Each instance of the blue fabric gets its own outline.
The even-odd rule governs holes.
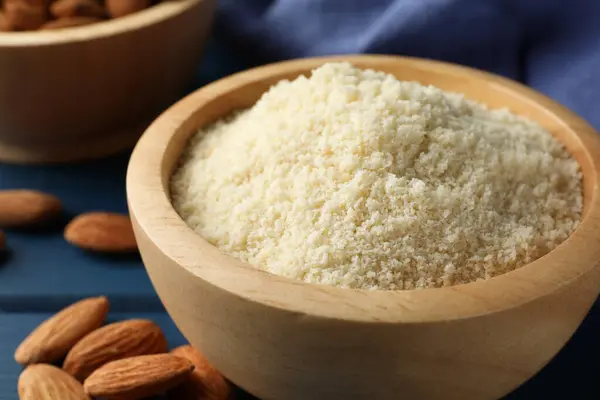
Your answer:
[[[358,53],[377,53],[398,54],[430,58],[458,63],[491,71],[523,82],[550,96],[578,113],[600,130],[600,45],[600,1],[596,0],[241,0],[221,0],[216,32],[239,50],[252,65],[284,59],[318,55]]]

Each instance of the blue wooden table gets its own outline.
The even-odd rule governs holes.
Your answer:
[[[17,400],[16,381],[21,368],[13,361],[14,348],[38,324],[54,312],[80,298],[102,294],[109,296],[111,303],[110,320],[118,320],[134,317],[151,318],[163,327],[172,347],[186,342],[164,310],[153,289],[139,258],[109,258],[86,254],[66,244],[61,230],[41,233],[7,233],[7,243],[10,253],[0,266],[0,400]],[[0,165],[0,188],[37,188],[57,195],[64,200],[66,211],[71,215],[93,210],[126,212],[125,187],[125,173],[129,154],[122,154],[102,160],[65,166],[47,166],[43,167]],[[597,365],[600,359],[600,308],[596,305],[567,346],[545,369],[529,382],[509,396],[506,400],[535,399],[600,399],[600,369]],[[243,62],[227,52],[227,48],[215,40],[210,44],[193,88],[246,67]],[[251,399],[248,395],[240,394],[240,398]]]

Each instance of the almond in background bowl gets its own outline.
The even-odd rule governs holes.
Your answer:
[[[162,2],[142,11],[111,20],[64,29],[23,32],[0,32],[0,161],[25,163],[65,162],[104,156],[133,146],[146,126],[162,111],[176,100],[191,82],[202,55],[204,44],[210,29],[216,6],[216,0],[176,0]]]

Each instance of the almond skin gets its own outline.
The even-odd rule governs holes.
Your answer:
[[[4,0],[4,4],[15,3],[20,3],[35,7],[42,7],[42,8],[46,7],[49,1],[47,0]],[[1,5],[2,1],[0,1]]]
[[[102,212],[91,212],[77,216],[69,223],[65,229],[64,236],[67,241],[73,245],[86,250],[111,253],[132,252],[137,250],[137,246],[131,222],[128,216],[116,213]]]
[[[0,9],[0,32],[9,31],[9,27],[4,14]]]
[[[84,26],[103,21],[103,19],[92,17],[66,17],[55,20],[49,22],[41,26],[38,30],[55,30],[67,28],[71,27]]]
[[[233,398],[233,393],[228,383],[222,374],[211,365],[201,353],[190,345],[184,345],[171,350],[171,354],[187,359],[193,363],[195,368],[189,379],[182,384],[172,390],[169,394],[169,399],[186,400],[227,400]]]
[[[105,9],[99,1],[95,0],[56,0],[50,7],[50,11],[53,16],[60,19],[60,18],[81,17],[105,18],[107,14]]]
[[[110,15],[114,18],[120,17],[134,13],[142,10],[149,7],[151,4],[151,0],[106,0],[105,4]]]
[[[45,23],[48,19],[48,15],[43,1],[37,1],[9,0],[5,0],[4,9],[7,30],[14,31],[22,31],[35,30]]]
[[[111,362],[101,367],[90,375],[84,382],[84,388],[87,394],[91,396],[109,399],[138,399],[162,393],[178,385],[187,379],[194,369],[194,365],[189,360],[169,354],[158,354],[133,357]]]
[[[4,232],[0,230],[0,250],[4,250],[5,249],[6,241],[5,233]]]
[[[82,338],[102,325],[109,308],[109,303],[107,297],[95,297],[81,300],[65,308],[45,321],[32,331],[18,347],[14,355],[16,362],[22,365],[27,365],[37,363],[52,363],[64,357],[73,346]]]
[[[81,382],[94,371],[106,363],[121,359],[135,356],[164,353],[168,351],[167,341],[160,327],[150,320],[136,319],[109,324],[92,332],[79,341],[70,351],[65,358],[63,369]]]
[[[90,400],[90,398],[85,392],[82,385],[69,375],[60,369],[54,366],[46,364],[36,364],[26,368],[19,376],[18,385],[19,400]]]
[[[58,198],[52,195],[35,190],[21,189],[13,190],[0,190],[0,227],[5,228],[23,228],[42,225],[55,220],[62,212],[62,203]]]

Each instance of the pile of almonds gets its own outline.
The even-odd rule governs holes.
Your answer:
[[[50,30],[86,25],[131,14],[140,11],[153,5],[160,0],[3,0],[2,9],[0,13],[0,31],[17,31]]]
[[[224,400],[232,398],[232,391],[228,382],[198,351],[188,344],[169,351],[166,339],[160,327],[150,320],[136,319],[121,321],[102,326],[109,309],[109,303],[107,297],[96,297],[81,300],[65,308],[36,327],[15,351],[15,361],[26,367],[19,377],[18,392],[21,400],[88,400],[94,397],[106,399],[124,399],[133,400],[165,393],[170,400]],[[64,358],[62,369],[55,365]]]
[[[226,400],[232,398],[232,391],[228,382],[198,351],[189,345],[181,346],[170,351],[164,334],[159,326],[147,319],[132,319],[103,325],[109,309],[109,300],[105,297],[95,297],[81,300],[65,308],[42,323],[30,333],[15,351],[14,359],[25,367],[18,380],[18,392],[21,400],[89,400],[93,398],[132,400],[165,393],[172,400]],[[129,216],[106,212],[91,212],[76,216],[64,228],[64,239],[75,246],[90,251],[119,253],[137,251],[137,246]],[[63,203],[55,196],[34,189],[0,190],[0,229],[30,229],[47,227],[59,221],[63,211]],[[0,230],[0,249],[5,247],[5,233]],[[62,368],[57,366],[62,360]]]
[[[137,246],[130,219],[127,215],[108,212],[89,212],[77,216],[68,223],[64,230],[65,240],[73,245],[86,250],[108,253],[124,253],[137,251]],[[53,195],[35,190],[21,189],[13,190],[0,190],[0,229],[19,229],[42,228],[57,222],[63,213],[63,206],[61,200]],[[0,248],[4,248],[6,239],[4,232],[0,231]]]

